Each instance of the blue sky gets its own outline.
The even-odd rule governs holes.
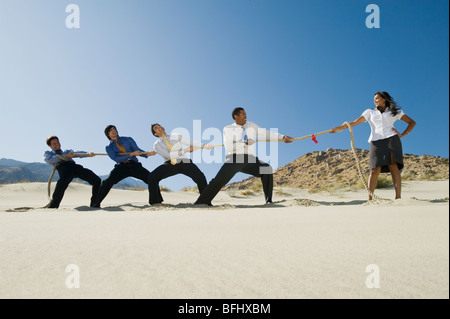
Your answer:
[[[420,1],[416,0],[363,1],[358,0],[88,0],[53,1],[0,0],[0,158],[10,158],[27,162],[43,162],[42,154],[47,148],[44,140],[51,135],[59,135],[62,147],[101,153],[108,142],[102,131],[109,124],[116,125],[121,135],[133,137],[142,149],[151,150],[155,140],[150,131],[150,123],[159,122],[169,130],[181,127],[193,132],[193,120],[201,120],[202,128],[214,127],[220,129],[233,122],[230,111],[236,106],[245,107],[249,121],[294,137],[324,131],[360,116],[365,109],[373,107],[373,93],[379,90],[388,91],[400,104],[405,113],[417,122],[416,129],[402,140],[405,154],[449,156],[449,4],[447,0]],[[350,148],[350,135],[346,132],[318,136],[318,145],[309,140],[278,145],[278,168],[307,153],[320,150]],[[115,164],[106,156],[76,161],[100,175],[108,174]],[[372,3],[380,7],[380,28],[367,29],[365,8]],[[77,4],[80,10],[80,29],[66,28],[66,5]],[[365,123],[355,128],[356,148],[368,149],[369,125]],[[178,176],[162,181],[162,185],[175,189],[194,184],[187,177]],[[199,163],[209,182],[222,165]],[[162,157],[155,156],[140,161],[151,171],[162,163]],[[399,121],[396,126],[401,132],[407,125]],[[238,174],[233,180],[247,178],[245,174]]]

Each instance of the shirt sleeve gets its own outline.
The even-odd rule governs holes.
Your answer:
[[[367,120],[365,121],[369,121],[370,117],[370,111],[372,110],[368,109],[366,110],[362,113],[362,116]]]
[[[260,140],[273,141],[281,141],[284,136],[284,135],[262,128],[258,125],[252,122],[252,123],[248,122],[249,124],[247,130],[246,128],[249,138],[251,138]]]
[[[61,161],[56,155],[57,154],[51,151],[45,151],[44,156],[44,161],[48,164],[53,165]]]
[[[44,154],[44,161],[48,164],[54,165],[62,161],[73,161],[72,159],[68,159],[66,155],[69,153],[76,153],[71,149],[67,149],[63,151],[61,151],[61,155],[56,154],[56,152],[52,151],[46,151]]]
[[[184,154],[182,146],[183,145],[196,148],[200,148],[202,147],[202,143],[195,141],[190,140],[190,139],[185,137],[185,136],[178,134],[171,134],[171,139],[175,138],[178,142],[174,145],[174,150],[171,151],[171,158],[178,158],[183,157]]]
[[[106,146],[105,149],[109,157],[114,161],[118,163],[120,163],[128,160],[129,158],[130,160],[130,156],[129,154],[123,155],[119,155],[113,148],[112,144]]]
[[[143,150],[138,147],[136,142],[135,142],[133,138],[129,137],[127,139],[130,145],[131,151],[132,152],[136,151],[140,151],[143,152]]]
[[[257,129],[257,133],[258,139],[269,141],[279,141],[283,139],[284,135],[262,128],[258,127]]]
[[[195,148],[200,148],[204,145],[202,143],[197,141],[193,141],[181,135],[177,135],[179,136],[179,141],[184,145],[189,146],[193,146]]]
[[[74,153],[81,154],[87,154],[87,152],[85,151],[80,151],[76,150],[78,151],[74,151],[70,150]],[[81,156],[74,156],[77,157],[83,157]]]
[[[406,114],[402,111],[404,110],[399,110],[397,114],[395,115],[395,119],[398,120],[400,120],[403,115],[404,115]]]
[[[135,142],[133,138],[129,137],[127,138],[130,144],[130,145],[132,152],[136,151],[145,152],[144,150],[138,147],[136,142]],[[147,158],[149,156],[145,154],[143,154],[139,156]]]

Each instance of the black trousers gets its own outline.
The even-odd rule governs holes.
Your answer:
[[[90,206],[93,206],[95,200],[101,184],[101,180],[96,174],[80,165],[74,163],[73,161],[61,163],[57,166],[57,170],[59,175],[59,179],[56,185],[49,208],[58,208],[66,190],[71,181],[75,178],[79,178],[83,180],[88,182],[92,187],[92,194],[90,202]]]
[[[205,204],[210,205],[212,200],[221,189],[221,188],[227,184],[236,173],[240,172],[252,175],[256,177],[260,177],[262,182],[266,202],[272,202],[273,184],[273,172],[270,165],[259,160],[258,158],[251,155],[246,155],[240,154],[238,155],[233,155],[221,168],[215,177],[200,195],[195,204]]]
[[[107,179],[102,182],[97,198],[95,202],[94,207],[100,207],[100,205],[103,200],[107,195],[113,186],[122,180],[128,177],[133,177],[143,181],[147,184],[148,182],[148,177],[150,173],[147,169],[143,167],[141,163],[132,161],[129,162],[116,164],[114,168],[110,173]]]
[[[148,182],[149,196],[149,203],[154,204],[163,202],[163,198],[160,191],[159,182],[164,179],[171,176],[178,174],[183,174],[191,178],[197,185],[200,193],[204,190],[207,184],[206,177],[194,163],[190,159],[189,161],[177,163],[176,165],[172,165],[170,161],[166,162],[158,167],[150,173]]]

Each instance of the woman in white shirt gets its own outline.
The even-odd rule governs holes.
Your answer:
[[[395,199],[401,199],[401,176],[400,171],[403,167],[403,158],[402,145],[400,139],[409,134],[416,124],[416,122],[406,115],[397,107],[397,103],[394,100],[387,92],[381,91],[375,93],[374,98],[375,109],[368,109],[357,119],[349,123],[351,128],[362,123],[368,121],[371,128],[371,134],[368,140],[370,144],[369,155],[370,161],[369,192],[369,199],[370,201],[376,187],[379,174],[382,173],[390,172],[393,180],[395,191]],[[394,121],[401,120],[409,124],[403,133],[400,133],[393,127]],[[346,128],[348,128],[346,124],[331,129],[331,133],[339,132]]]

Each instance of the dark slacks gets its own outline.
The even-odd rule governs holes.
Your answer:
[[[143,167],[141,163],[132,161],[129,162],[116,164],[114,168],[110,173],[107,179],[102,182],[97,198],[94,205],[96,207],[100,207],[100,205],[103,200],[107,195],[113,186],[122,180],[128,177],[133,177],[143,181],[147,184],[148,182],[148,177],[150,173],[147,169]]]
[[[200,193],[204,190],[207,184],[206,177],[194,163],[190,159],[189,161],[177,163],[176,165],[172,165],[170,161],[166,162],[158,167],[150,173],[148,182],[149,194],[149,203],[154,204],[163,202],[163,198],[160,191],[159,182],[164,179],[177,174],[183,174],[191,178],[197,185]]]
[[[214,178],[200,195],[195,204],[205,204],[210,205],[212,200],[221,189],[221,188],[227,184],[236,173],[240,172],[252,175],[256,177],[260,177],[262,182],[266,202],[272,202],[273,184],[273,172],[270,165],[259,160],[258,158],[251,155],[241,155],[234,155],[227,160]]]
[[[83,180],[88,182],[92,187],[92,194],[90,202],[90,206],[93,206],[95,200],[100,188],[101,183],[101,179],[94,173],[90,170],[85,168],[71,161],[62,163],[57,166],[57,170],[59,175],[59,179],[56,185],[49,208],[58,208],[61,202],[65,192],[67,188],[71,181],[75,178],[79,178]]]

